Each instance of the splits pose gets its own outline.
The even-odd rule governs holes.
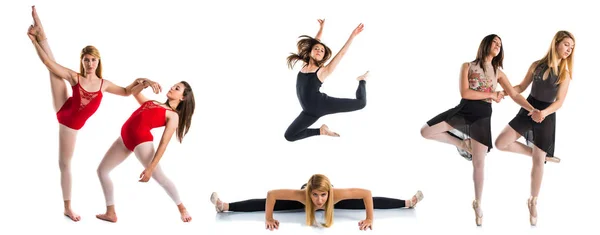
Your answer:
[[[61,183],[64,206],[64,215],[75,221],[80,221],[80,216],[71,209],[71,160],[73,156],[78,131],[84,126],[86,122],[98,109],[102,100],[104,91],[110,93],[122,96],[127,96],[140,91],[144,88],[143,81],[149,81],[145,79],[137,79],[127,87],[120,87],[107,80],[102,78],[102,65],[99,52],[94,46],[87,46],[82,49],[80,57],[80,73],[75,72],[56,63],[49,45],[40,20],[37,14],[35,6],[32,6],[32,16],[35,23],[28,28],[28,36],[32,42],[39,57],[49,71],[54,110],[59,123],[59,167],[61,174]],[[69,96],[65,80],[70,83],[73,96]]]
[[[521,93],[532,83],[531,93],[527,99],[535,109],[531,116],[527,110],[520,109],[516,116],[510,121],[496,140],[495,145],[499,150],[516,153],[532,157],[531,184],[531,193],[528,203],[531,225],[537,225],[537,212],[536,207],[538,194],[539,194],[543,176],[544,160],[548,161],[559,162],[558,158],[554,156],[555,142],[556,111],[562,106],[566,97],[572,73],[573,58],[575,43],[574,36],[568,31],[559,31],[555,35],[545,56],[541,59],[532,63],[522,82],[514,87],[517,92]],[[523,136],[528,145],[516,141]]]
[[[113,186],[109,173],[120,164],[133,152],[145,168],[141,175],[140,182],[148,182],[152,176],[164,189],[178,207],[182,221],[187,222],[191,221],[191,217],[179,197],[176,187],[160,168],[159,161],[163,156],[174,132],[180,142],[189,130],[195,107],[195,101],[191,86],[184,80],[171,87],[167,94],[167,101],[163,103],[148,99],[140,93],[133,94],[140,106],[122,126],[121,134],[106,153],[97,170],[107,206],[106,213],[97,215],[97,218],[115,223],[117,219],[114,205]],[[155,151],[151,129],[165,126],[158,148]],[[145,87],[151,84],[144,82]]]
[[[366,105],[366,80],[368,72],[358,77],[359,84],[356,93],[356,99],[339,98],[331,97],[324,93],[320,92],[320,87],[328,76],[333,72],[340,61],[345,54],[353,40],[363,29],[363,23],[354,29],[349,38],[337,55],[335,55],[329,64],[324,65],[331,56],[331,50],[320,41],[324,23],[324,20],[319,20],[320,28],[315,39],[309,36],[303,35],[297,44],[298,53],[288,56],[287,61],[289,68],[293,68],[296,62],[303,61],[303,66],[297,77],[296,88],[298,99],[303,110],[287,129],[284,135],[286,140],[291,141],[295,141],[309,137],[319,135],[325,135],[339,137],[339,134],[329,130],[328,126],[324,124],[318,129],[308,128],[313,124],[321,117],[332,114],[344,112],[349,112],[363,109]]]
[[[496,35],[492,34],[485,37],[480,43],[476,59],[471,62],[467,62],[462,65],[460,79],[460,91],[462,98],[459,105],[440,114],[430,120],[421,128],[421,135],[425,138],[456,146],[462,156],[468,160],[472,160],[473,168],[473,177],[475,192],[475,200],[471,203],[476,215],[476,224],[481,226],[483,214],[480,206],[484,179],[484,162],[486,154],[492,149],[491,126],[491,120],[492,110],[491,101],[500,102],[505,92],[495,91],[498,83],[502,86],[514,101],[521,106],[531,114],[535,108],[519,93],[515,91],[501,68],[503,63],[503,48],[501,39]]]
[[[227,211],[238,212],[246,212],[265,211],[265,219],[266,229],[272,230],[279,228],[279,222],[273,218],[273,211],[294,210],[304,209],[306,214],[306,221],[307,225],[311,226],[315,225],[319,226],[330,227],[333,223],[333,219],[334,209],[366,209],[366,219],[359,222],[359,230],[372,229],[373,217],[373,209],[414,208],[424,197],[420,190],[413,196],[411,200],[404,200],[382,197],[372,197],[370,190],[355,188],[334,188],[326,176],[319,174],[314,174],[300,190],[296,189],[281,189],[269,191],[266,199],[254,199],[230,203],[221,202],[217,193],[212,193],[210,199],[218,213]],[[325,210],[325,222],[321,224],[315,221],[315,210]]]

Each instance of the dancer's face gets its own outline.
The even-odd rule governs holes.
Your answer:
[[[571,55],[572,51],[574,48],[574,41],[570,38],[566,37],[568,38],[565,38],[558,43],[556,50],[561,59],[565,59],[569,57]]]
[[[167,94],[167,98],[173,100],[183,100],[183,94],[185,89],[185,85],[182,83],[177,83],[171,87]]]
[[[316,61],[321,61],[323,58],[325,54],[325,50],[324,46],[320,44],[315,44],[317,45],[314,45],[311,51],[311,58]]]
[[[499,37],[495,37],[492,42],[490,46],[490,52],[494,58],[495,57],[500,53],[500,50],[502,46],[502,42]]]
[[[89,74],[94,74],[98,66],[100,59],[92,55],[88,54],[85,54],[82,59],[82,63],[86,73]]]
[[[314,209],[323,209],[328,198],[328,192],[316,190],[312,190],[311,195],[311,199],[316,208]]]

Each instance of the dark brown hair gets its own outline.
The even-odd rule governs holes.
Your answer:
[[[183,138],[188,132],[190,128],[193,114],[195,109],[195,101],[193,92],[191,86],[185,81],[180,81],[185,87],[183,94],[183,99],[178,105],[175,110],[178,113],[179,119],[177,130],[177,138],[181,144]],[[168,104],[168,100],[166,103]]]
[[[297,42],[298,53],[291,53],[287,58],[287,63],[289,68],[292,69],[298,60],[304,61],[305,65],[309,64],[311,57],[310,58],[311,51],[315,45],[323,45],[325,53],[321,61],[313,61],[319,68],[330,58],[332,53],[330,48],[318,40],[307,35],[303,35],[298,38],[302,38]]]
[[[490,34],[483,38],[480,44],[477,54],[476,58],[473,62],[477,63],[485,72],[485,68],[483,65],[484,59],[489,55],[491,51],[491,46],[493,41],[497,36],[501,41],[501,38],[495,34]],[[496,74],[498,67],[502,68],[503,66],[503,56],[504,58],[503,49],[503,44],[501,44],[500,50],[498,55],[493,58],[491,63],[494,69],[494,74]]]

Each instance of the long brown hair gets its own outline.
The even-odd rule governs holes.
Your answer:
[[[193,92],[191,86],[185,81],[180,81],[185,87],[183,94],[183,99],[178,105],[175,110],[178,114],[179,120],[176,134],[179,141],[181,143],[183,138],[188,132],[190,128],[193,114],[195,109],[195,101]],[[168,100],[164,103],[168,104]]]
[[[307,183],[307,185],[305,189],[306,199],[307,200],[305,204],[306,221],[307,225],[312,226],[315,222],[315,207],[311,199],[311,194],[313,190],[328,192],[328,196],[327,200],[325,204],[325,223],[321,225],[325,227],[329,227],[333,224],[334,206],[334,200],[333,187],[331,184],[329,179],[324,175],[320,174],[316,174],[311,176]]]
[[[95,73],[98,78],[102,78],[102,64],[100,54],[98,49],[93,46],[89,45],[85,47],[81,50],[80,57],[80,75],[81,73],[84,77],[86,76],[86,72],[84,67],[82,61],[81,61],[85,55],[90,55],[95,57],[98,58],[98,65],[96,69]]]
[[[575,45],[575,40],[574,35],[567,31],[561,30],[556,33],[545,56],[541,59],[537,61],[537,64],[545,63],[551,68],[553,72],[559,76],[557,83],[558,85],[565,80],[568,74],[570,78],[572,78],[573,64],[573,58],[575,49],[574,45],[570,55],[565,59],[560,60],[558,54],[557,49],[559,45],[564,39],[568,38],[572,39]]]
[[[298,38],[302,38],[297,42],[298,53],[291,53],[287,58],[287,63],[289,68],[292,69],[298,60],[303,61],[305,65],[309,64],[311,57],[310,58],[311,51],[315,45],[319,44],[323,46],[325,52],[322,61],[313,61],[319,68],[330,58],[332,53],[330,48],[328,47],[320,41],[307,35],[303,35]]]
[[[485,66],[483,66],[483,63],[486,57],[490,54],[491,50],[491,46],[493,42],[494,38],[498,37],[501,41],[501,38],[495,34],[490,34],[483,38],[479,46],[476,58],[476,59],[472,61],[474,62],[480,66],[484,71],[485,73]],[[496,74],[498,67],[502,68],[503,66],[503,60],[504,56],[503,49],[503,44],[501,44],[500,50],[498,55],[493,58],[491,63],[494,69],[494,74]]]

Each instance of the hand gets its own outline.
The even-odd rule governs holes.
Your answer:
[[[272,231],[275,229],[278,229],[279,225],[279,221],[278,221],[274,219],[270,218],[271,219],[266,219],[265,223],[266,227],[266,229],[268,229]]]
[[[161,92],[162,92],[162,87],[157,83],[148,79],[144,78],[140,78],[136,81],[138,81],[138,83],[142,83],[144,84],[144,88],[147,88],[148,86],[152,87],[154,93],[157,94]]]
[[[361,32],[362,32],[363,28],[364,28],[364,24],[360,23],[353,31],[351,35],[353,37],[355,37],[357,35]]]
[[[148,80],[147,83],[152,87],[153,91],[156,94],[160,94],[158,93],[162,92],[162,87],[157,83],[153,81]]]
[[[139,182],[148,182],[151,177],[152,173],[152,170],[147,168],[140,174],[140,178]]]
[[[320,28],[323,28],[324,27],[325,19],[318,19],[319,25],[320,23]]]
[[[492,95],[492,99],[497,103],[499,103],[504,97],[504,96],[503,92],[498,91],[493,93],[496,95]]]
[[[35,25],[30,25],[28,29],[28,30],[27,34],[30,39],[32,42],[37,41],[37,31],[34,26]]]
[[[545,115],[542,111],[535,109],[533,111],[528,114],[535,122],[540,123],[545,119]]]
[[[359,227],[360,230],[364,230],[366,231],[367,229],[371,229],[372,231],[372,219],[366,219],[364,220],[363,220],[358,223]]]

